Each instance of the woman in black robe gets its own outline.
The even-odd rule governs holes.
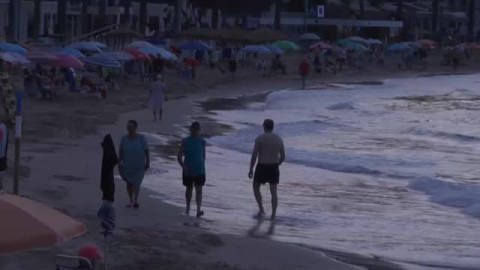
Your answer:
[[[103,193],[102,200],[110,202],[114,202],[115,187],[114,178],[114,168],[118,163],[118,159],[113,141],[111,135],[107,134],[104,138],[103,142],[101,144],[103,151],[102,165],[101,174],[101,189]]]

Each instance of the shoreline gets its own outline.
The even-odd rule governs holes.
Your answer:
[[[101,158],[100,142],[104,133],[112,133],[115,143],[124,131],[124,123],[129,119],[139,119],[141,131],[157,133],[160,129],[162,134],[173,135],[178,134],[190,118],[209,116],[198,103],[213,98],[222,98],[226,101],[236,100],[238,97],[290,88],[296,89],[301,81],[295,77],[288,76],[274,81],[270,78],[260,78],[246,82],[224,83],[212,89],[198,92],[187,98],[180,95],[166,103],[165,120],[160,128],[150,123],[151,114],[140,105],[142,97],[133,97],[127,109],[122,107],[126,102],[114,104],[121,111],[108,114],[104,118],[98,117],[97,112],[73,111],[68,117],[77,113],[83,115],[68,121],[78,121],[83,132],[72,135],[70,130],[60,134],[54,133],[62,130],[64,121],[55,122],[62,111],[49,115],[52,130],[43,131],[39,136],[27,136],[22,155],[22,162],[28,169],[25,178],[21,180],[21,194],[50,205],[84,222],[90,230],[86,236],[64,244],[49,251],[36,251],[0,256],[0,269],[33,269],[28,266],[51,268],[53,254],[58,253],[74,254],[82,244],[95,243],[102,247],[102,240],[98,233],[99,223],[96,217],[96,211],[102,202],[98,186],[99,178],[99,165]],[[318,269],[313,262],[331,263],[337,269],[355,269],[326,258],[319,253],[289,244],[255,239],[247,237],[213,234],[203,230],[201,221],[180,215],[181,210],[151,197],[156,192],[144,191],[141,210],[133,212],[122,207],[126,197],[123,191],[123,183],[117,182],[117,198],[116,207],[119,226],[113,237],[110,247],[114,263],[115,269],[143,269],[147,266],[158,264],[166,269],[278,269],[290,259],[308,258],[313,269]],[[237,260],[250,260],[249,256],[259,255],[247,249],[254,247],[257,252],[260,245],[262,253],[269,254],[269,249],[280,250],[281,254],[292,254],[275,263],[258,257],[253,265],[243,265]],[[332,80],[320,83],[326,86],[330,83],[345,83],[359,81],[357,77],[365,75],[359,72],[347,79],[350,73],[346,72]],[[34,118],[25,117],[26,133],[33,133],[46,124],[41,121],[37,126],[28,127]],[[406,74],[389,75],[383,74],[383,79],[407,78],[411,76]],[[370,264],[368,269],[402,269],[389,266],[375,266]],[[157,247],[152,247],[156,238],[166,242]],[[137,256],[135,260],[139,265],[126,258],[133,255]],[[320,251],[333,257],[342,255]],[[11,183],[7,180],[5,186],[8,191]],[[239,254],[238,247],[243,247],[243,254]],[[42,107],[48,115],[48,110]],[[382,73],[375,76],[382,77]],[[90,127],[89,120],[93,122]]]

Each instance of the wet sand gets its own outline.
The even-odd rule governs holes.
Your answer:
[[[101,203],[99,184],[101,153],[100,143],[104,134],[111,133],[116,143],[125,131],[125,122],[130,119],[138,119],[141,131],[171,136],[170,142],[151,145],[155,152],[163,153],[162,157],[171,157],[176,151],[175,146],[184,127],[194,118],[209,123],[208,115],[216,110],[241,108],[250,102],[261,101],[269,91],[299,88],[300,81],[293,67],[291,75],[263,78],[252,72],[241,73],[235,82],[217,72],[204,69],[198,71],[198,81],[185,83],[168,74],[166,78],[170,99],[165,105],[165,120],[161,123],[153,123],[151,114],[145,107],[149,88],[139,83],[122,84],[120,91],[111,93],[107,101],[90,98],[66,95],[52,101],[29,100],[25,101],[24,134],[21,159],[24,173],[20,184],[22,195],[43,202],[64,212],[85,223],[89,231],[87,235],[48,250],[34,251],[0,256],[0,270],[21,269],[53,269],[53,255],[59,253],[74,254],[82,245],[94,243],[103,248],[103,240],[100,234],[100,223],[95,214]],[[206,219],[200,220],[181,215],[182,210],[150,197],[156,193],[142,189],[141,208],[137,211],[125,208],[126,198],[123,182],[118,179],[116,204],[118,228],[109,241],[109,265],[113,269],[319,269],[319,264],[324,269],[356,269],[351,266],[330,259],[315,251],[301,247],[273,242],[255,237],[242,236],[220,235],[203,229],[205,223],[214,221]],[[428,72],[408,71],[398,72],[396,68],[372,67],[367,69],[346,71],[336,75],[312,75],[308,85],[326,85],[330,83],[349,83],[369,81],[373,82],[392,77],[405,77],[448,72],[448,67],[433,67]],[[383,262],[377,258],[365,258],[350,254],[320,250],[328,256],[350,264],[360,265],[370,269],[399,269],[393,264]],[[229,131],[230,127],[210,121],[207,135],[214,136]],[[4,182],[7,191],[11,190],[11,179]],[[468,67],[471,72],[479,70],[474,67]],[[184,191],[179,181],[179,193]]]

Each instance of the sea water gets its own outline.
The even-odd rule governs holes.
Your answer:
[[[207,183],[204,201],[207,221],[201,225],[221,232],[267,238],[309,246],[357,253],[401,263],[411,264],[413,269],[423,266],[453,269],[480,269],[480,75],[463,75],[389,80],[380,85],[335,85],[329,89],[298,91],[281,91],[270,93],[264,102],[251,104],[243,110],[217,111],[213,117],[218,121],[232,126],[236,130],[222,136],[210,138],[207,156]],[[284,138],[287,159],[281,168],[278,217],[276,223],[255,221],[252,217],[257,210],[252,192],[251,181],[247,177],[251,152],[255,138],[262,133],[261,124],[265,118],[272,118],[276,124],[275,131]],[[166,171],[162,177],[150,176],[147,185],[159,192],[165,201],[183,206],[184,200],[178,166],[174,161],[163,160],[154,166]],[[270,209],[267,185],[263,190],[265,208]]]

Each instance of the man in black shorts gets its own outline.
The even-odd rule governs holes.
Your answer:
[[[250,179],[254,178],[253,185],[254,194],[259,208],[259,211],[257,217],[262,219],[265,214],[262,201],[262,196],[260,190],[260,186],[269,182],[272,199],[272,212],[271,219],[274,220],[276,216],[276,212],[278,203],[277,188],[280,176],[279,167],[285,160],[285,153],[284,144],[282,138],[273,132],[274,126],[274,122],[270,119],[266,119],[263,124],[264,134],[257,137],[252,155],[250,166],[249,177]],[[257,161],[258,159],[258,163],[255,170],[255,174],[253,173],[253,169]]]
[[[181,146],[177,156],[178,163],[179,163],[183,170],[183,184],[186,188],[186,214],[189,214],[190,210],[190,204],[192,197],[193,189],[195,186],[196,194],[197,214],[195,215],[199,218],[205,214],[201,209],[203,193],[203,188],[206,179],[205,174],[206,143],[204,139],[200,137],[200,132],[201,128],[199,122],[194,122],[190,127],[190,136],[182,140]]]

